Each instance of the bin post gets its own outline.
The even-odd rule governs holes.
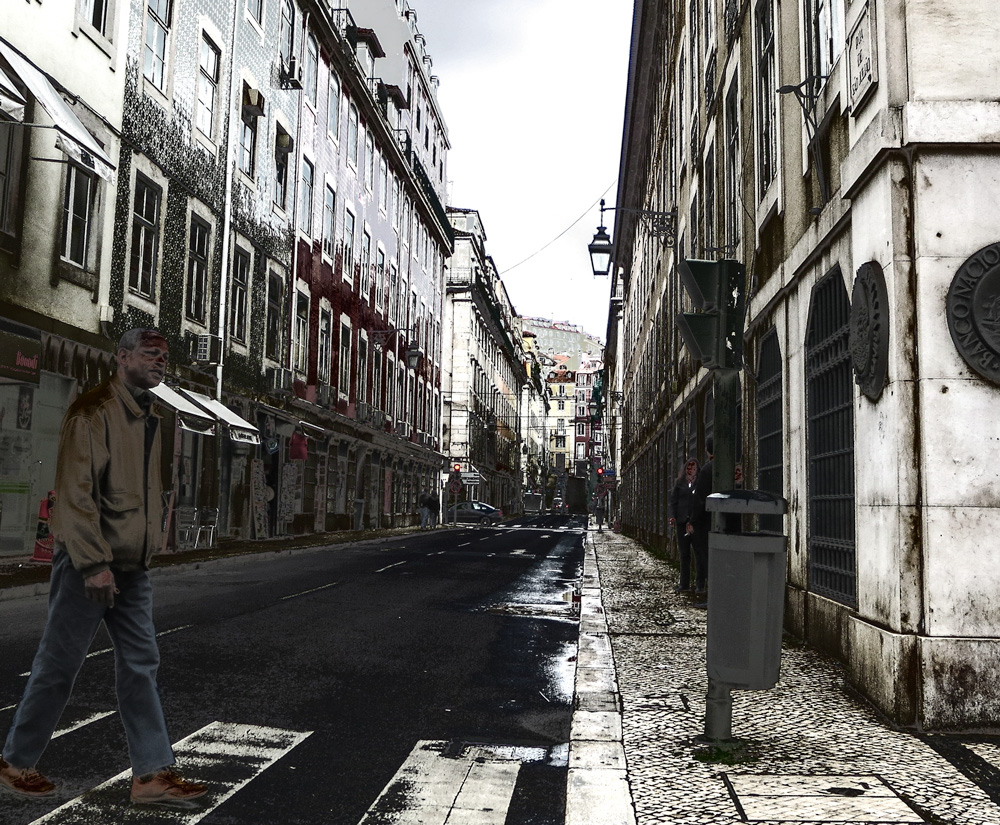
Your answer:
[[[733,519],[726,532],[714,531],[709,535],[709,597],[706,653],[708,682],[704,736],[700,740],[718,743],[732,740],[732,689],[759,690],[771,688],[777,683],[780,667],[782,618],[784,600],[786,540],[781,534],[741,533]],[[726,524],[725,514],[783,514],[787,512],[787,500],[757,491],[735,490],[709,495],[705,508],[716,514],[717,523]]]

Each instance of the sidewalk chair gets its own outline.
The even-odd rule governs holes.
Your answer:
[[[218,508],[210,507],[203,507],[198,512],[198,526],[196,542],[196,547],[211,547],[214,543],[216,530],[219,516],[219,512]]]
[[[197,508],[190,506],[180,506],[175,509],[176,525],[176,541],[177,549],[190,549],[196,547],[198,542],[199,520]]]

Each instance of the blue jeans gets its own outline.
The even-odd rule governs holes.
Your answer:
[[[18,706],[3,749],[3,759],[17,768],[35,767],[46,748],[68,702],[75,681],[102,620],[114,645],[118,709],[125,729],[133,772],[139,776],[175,764],[156,683],[159,655],[152,619],[152,589],[148,571],[114,572],[118,592],[111,609],[85,598],[83,578],[74,568],[67,553],[57,548],[53,559],[50,583],[48,618],[22,699]]]

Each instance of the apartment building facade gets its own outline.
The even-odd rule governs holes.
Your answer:
[[[749,486],[784,495],[791,507],[781,528],[790,536],[785,625],[792,631],[845,661],[851,681],[891,718],[931,728],[992,727],[1000,716],[997,700],[976,686],[989,684],[1000,660],[996,576],[977,563],[1000,523],[1000,506],[989,456],[1000,438],[996,417],[985,413],[998,403],[996,224],[987,218],[1000,166],[995,146],[997,62],[986,42],[992,27],[990,5],[976,0],[940,5],[879,0],[805,0],[796,3],[639,0],[635,5],[632,60],[616,205],[672,218],[666,233],[638,213],[617,212],[607,359],[614,430],[622,487],[622,519],[625,529],[656,543],[668,543],[666,496],[687,455],[703,459],[715,422],[711,377],[687,353],[672,318],[692,308],[676,274],[681,258],[736,259],[747,265],[747,299],[737,457]]]
[[[70,19],[62,5],[6,4],[0,13],[0,121],[3,234],[0,262],[3,403],[21,422],[9,436],[12,456],[0,471],[5,509],[2,552],[29,552],[37,518],[34,510],[52,484],[59,420],[72,399],[112,373],[114,343],[131,326],[156,325],[171,343],[172,367],[160,394],[165,417],[165,516],[173,537],[179,516],[208,514],[220,537],[249,538],[408,523],[414,518],[417,491],[441,471],[439,447],[443,261],[451,251],[451,231],[442,206],[448,141],[429,58],[412,9],[404,0],[371,0],[346,11],[306,1],[79,0]]]
[[[455,233],[455,252],[448,264],[444,332],[448,344],[444,354],[443,387],[444,399],[443,448],[452,463],[460,463],[463,471],[480,480],[466,484],[464,496],[489,503],[509,514],[520,510],[523,487],[523,421],[531,419],[523,405],[530,390],[520,324],[494,262],[486,250],[486,233],[477,210],[450,207],[448,211]]]

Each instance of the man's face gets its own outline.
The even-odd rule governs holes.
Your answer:
[[[169,353],[167,341],[163,337],[150,335],[143,338],[136,349],[132,351],[122,349],[118,350],[119,375],[126,384],[143,389],[150,389],[159,385],[164,376]]]

